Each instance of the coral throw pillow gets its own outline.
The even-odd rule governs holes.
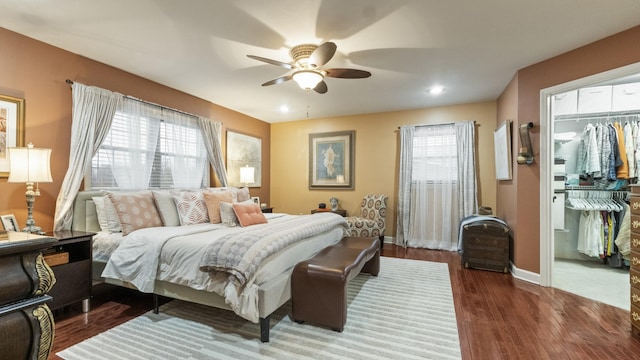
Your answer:
[[[233,191],[217,191],[213,192],[205,191],[203,193],[205,202],[207,209],[210,223],[215,224],[222,223],[221,218],[220,203],[223,202],[228,203],[232,203],[235,197]]]
[[[241,226],[244,227],[252,225],[257,224],[267,223],[267,219],[262,212],[258,204],[245,204],[235,203],[232,204],[234,212]]]

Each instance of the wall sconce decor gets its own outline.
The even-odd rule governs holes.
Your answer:
[[[532,164],[534,160],[533,151],[531,142],[530,138],[529,129],[534,126],[532,122],[527,123],[519,125],[519,131],[521,143],[521,147],[517,159],[518,164]]]
[[[36,183],[43,182],[52,182],[50,167],[50,159],[51,149],[38,148],[34,148],[30,142],[27,147],[17,147],[8,149],[10,166],[10,172],[7,182],[12,183],[25,183],[27,189],[25,193],[28,210],[28,215],[25,228],[21,231],[31,233],[44,234],[41,228],[35,225],[35,221],[33,217],[33,208],[36,196],[41,195]],[[34,191],[34,182],[37,188]]]

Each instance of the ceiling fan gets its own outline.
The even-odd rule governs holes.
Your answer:
[[[371,72],[355,69],[343,68],[321,69],[321,67],[331,60],[335,53],[337,48],[336,44],[332,42],[326,42],[318,46],[311,44],[304,44],[293,47],[290,52],[293,61],[288,63],[253,55],[246,55],[250,58],[267,63],[285,68],[293,71],[292,73],[269,81],[262,84],[262,86],[268,86],[282,83],[286,81],[293,80],[303,89],[308,90],[312,89],[318,93],[325,94],[328,89],[323,77],[344,78],[351,79],[366,78],[371,76]]]

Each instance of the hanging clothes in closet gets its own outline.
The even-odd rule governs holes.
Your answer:
[[[625,116],[621,117],[598,119],[599,123],[586,125],[580,138],[577,156],[576,172],[580,175],[583,185],[592,185],[602,189],[619,190],[626,187],[629,183],[629,179],[634,179],[638,177],[637,170],[640,166],[640,125],[638,116]],[[602,123],[603,119],[607,123]]]
[[[627,215],[629,207],[627,203],[629,195],[627,191],[576,190],[575,190],[567,191],[567,207],[576,210],[581,210],[580,214],[577,251],[586,255],[599,258],[603,260],[613,267],[619,267],[624,265],[624,254],[619,251],[619,247],[628,247],[628,235],[625,240],[625,234],[620,231],[623,220],[630,221]]]

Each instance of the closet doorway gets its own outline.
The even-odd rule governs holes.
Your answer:
[[[615,250],[614,242],[617,228],[624,212],[624,202],[628,195],[626,183],[622,181],[595,180],[600,174],[581,179],[577,174],[585,167],[578,157],[581,137],[585,130],[604,133],[615,120],[623,123],[629,120],[640,120],[640,63],[547,89],[542,92],[542,115],[547,131],[541,137],[541,285],[554,287],[588,298],[628,310],[630,293],[628,264]],[[586,229],[586,224],[593,224],[598,222],[606,240],[600,249],[585,239],[594,238]]]

